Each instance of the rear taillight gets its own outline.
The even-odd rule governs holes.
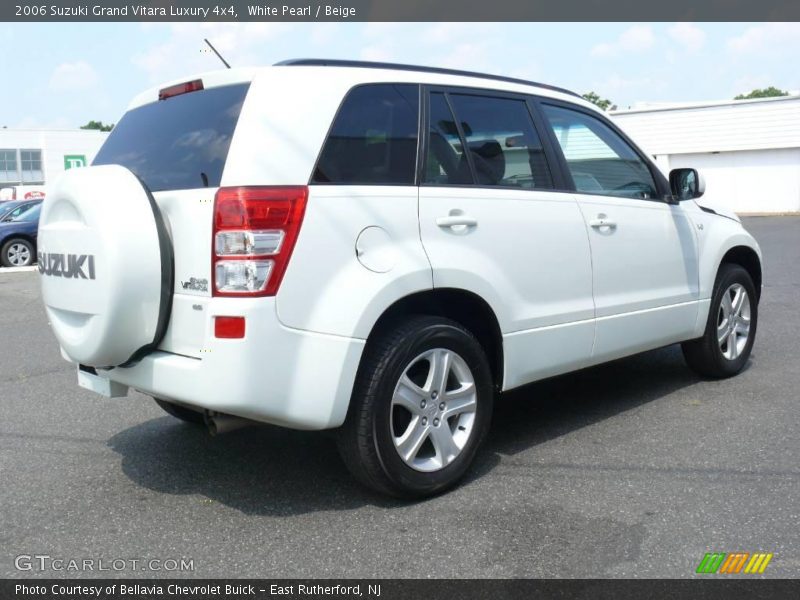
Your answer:
[[[170,86],[159,90],[159,100],[164,100],[176,96],[196,91],[204,90],[204,88],[202,80],[198,79]]]
[[[297,238],[305,211],[308,189],[304,186],[286,187],[249,187],[219,188],[215,198],[212,250],[212,287],[214,296],[271,296],[277,293]]]

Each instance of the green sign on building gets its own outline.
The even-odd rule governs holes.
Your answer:
[[[87,163],[85,155],[64,155],[64,166],[65,170],[73,168],[85,167]]]

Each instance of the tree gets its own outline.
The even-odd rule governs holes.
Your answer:
[[[608,109],[612,105],[612,101],[608,99],[601,99],[600,96],[593,91],[591,91],[582,95],[583,98],[594,104],[604,111]]]
[[[747,94],[742,94],[735,96],[734,100],[736,100],[774,97],[789,96],[788,92],[779,89],[773,86],[761,89],[755,89]]]
[[[91,120],[85,125],[80,127],[81,129],[92,130],[98,130],[104,132],[108,132],[112,130],[115,124],[110,124],[106,125],[99,121]]]

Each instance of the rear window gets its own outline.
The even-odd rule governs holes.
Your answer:
[[[413,185],[415,180],[417,149],[417,136],[419,113],[419,86],[411,84],[372,84],[354,88],[346,97],[336,117],[321,153],[311,183],[324,184],[380,184]]]
[[[188,189],[219,186],[231,140],[249,84],[237,84],[182,94],[142,106],[127,112],[113,130],[95,158],[93,165],[117,164],[126,167],[139,176],[152,191]]]

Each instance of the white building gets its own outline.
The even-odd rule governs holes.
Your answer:
[[[740,213],[775,213],[800,211],[800,95],[764,99],[665,105],[653,105],[611,112],[612,118],[647,152],[655,157],[657,164],[666,172],[677,167],[693,167],[702,172],[706,181],[706,198],[711,203],[730,208]]]
[[[39,189],[51,182],[66,169],[90,164],[109,133],[92,130],[42,130],[1,128],[0,133],[0,189],[15,186],[29,187]]]

